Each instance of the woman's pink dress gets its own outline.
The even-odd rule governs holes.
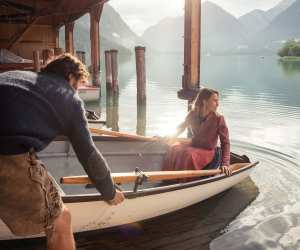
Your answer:
[[[164,171],[181,170],[201,170],[213,160],[219,137],[220,138],[222,157],[221,165],[229,166],[230,158],[230,145],[228,129],[223,116],[217,113],[212,113],[207,116],[206,119],[201,121],[200,118],[196,112],[190,112],[186,119],[187,124],[189,125],[193,133],[192,142],[189,144],[176,143],[171,146],[166,156],[163,168]]]

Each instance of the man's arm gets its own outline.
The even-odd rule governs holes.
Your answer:
[[[87,174],[94,184],[105,200],[111,200],[115,197],[116,191],[110,174],[110,170],[106,161],[100,152],[96,147],[93,141],[89,132],[88,127],[87,121],[84,114],[84,110],[82,104],[78,101],[74,105],[72,112],[70,124],[68,130],[66,132],[69,139],[80,162],[85,170]]]

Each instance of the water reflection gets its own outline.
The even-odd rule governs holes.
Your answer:
[[[281,67],[282,71],[287,75],[285,76],[294,76],[300,74],[300,61],[283,61],[279,60],[278,63]]]
[[[108,128],[112,128],[113,131],[119,131],[119,124],[118,126],[119,118],[119,94],[118,92],[110,91],[107,90],[106,97],[106,125]]]
[[[146,103],[145,103],[141,105],[137,105],[137,121],[136,134],[141,135],[145,135],[146,133]]]
[[[300,168],[298,163],[300,159],[300,73],[300,66],[296,64],[288,65],[278,64],[278,56],[269,56],[262,59],[258,56],[212,56],[202,57],[201,68],[201,83],[209,87],[218,89],[221,94],[221,112],[225,115],[230,131],[230,135],[234,145],[233,151],[243,154],[248,154],[253,159],[260,160],[261,164],[252,176],[260,191],[260,197],[228,228],[228,232],[211,244],[213,249],[265,249],[272,246],[276,249],[296,249],[299,244],[297,235],[300,227],[300,220],[297,216],[300,212],[299,207],[295,204],[300,201]],[[181,87],[182,66],[183,56],[175,55],[156,56],[146,55],[147,89],[147,107],[137,107],[136,98],[135,60],[119,65],[119,79],[120,87],[118,124],[121,131],[150,135],[165,135],[173,132],[180,121],[184,120],[187,110],[187,101],[177,100],[177,92]],[[103,97],[101,104],[103,110],[110,108]],[[253,143],[251,149],[244,147],[249,143]],[[248,242],[247,248],[241,243]]]

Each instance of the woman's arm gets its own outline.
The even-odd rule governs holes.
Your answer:
[[[230,164],[230,146],[229,131],[224,118],[223,116],[220,117],[219,128],[219,135],[221,144],[222,156],[222,166],[229,166]]]
[[[190,124],[190,122],[193,111],[190,111],[187,115],[184,121],[180,124],[179,125],[176,130],[176,132],[170,137],[173,138],[177,138],[180,134],[184,132],[184,131]]]

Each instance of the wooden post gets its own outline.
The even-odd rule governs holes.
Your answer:
[[[113,89],[112,80],[112,69],[111,58],[111,54],[109,50],[108,50],[106,51],[105,52],[105,64],[106,80],[106,87],[107,91],[111,90]]]
[[[180,98],[185,99],[192,99],[197,91],[200,87],[200,54],[201,20],[201,1],[197,0],[185,0],[184,39],[184,75],[182,78],[182,90],[178,94]]]
[[[113,97],[113,93],[111,89],[107,89],[106,94],[106,125],[109,129],[110,128],[113,126],[113,104],[114,102]]]
[[[59,48],[59,29],[57,29],[59,28],[55,29],[55,48]]]
[[[54,49],[54,54],[56,57],[62,55],[64,53],[62,48],[57,47],[55,48]]]
[[[112,50],[110,51],[111,57],[111,64],[112,80],[112,89],[114,93],[118,93],[118,51],[116,50]]]
[[[92,74],[92,81],[93,85],[99,86],[100,84],[100,49],[99,28],[99,24],[102,11],[103,7],[103,3],[101,4],[97,4],[93,6],[89,13],[90,13],[90,30],[91,50],[91,54]]]
[[[112,120],[112,130],[115,131],[119,131],[119,125],[118,127],[119,117],[119,96],[118,92],[115,92],[113,96],[113,103]]]
[[[45,49],[42,51],[42,55],[43,65],[45,65],[50,62],[50,61],[54,59],[54,50],[52,49]]]
[[[84,64],[86,63],[85,56],[85,52],[83,51],[76,51],[76,55],[79,60]]]
[[[40,62],[39,55],[39,51],[34,51],[33,53],[34,69],[35,72],[40,72]]]
[[[65,44],[66,52],[69,53],[74,54],[74,47],[73,34],[74,26],[74,22],[69,22],[65,24]]]
[[[146,101],[146,78],[145,59],[145,50],[146,48],[141,46],[137,46],[136,48],[135,46],[136,64],[137,84],[137,102],[138,104],[145,103]]]
[[[140,105],[137,105],[137,122],[136,133],[137,135],[141,135],[145,136],[146,132],[146,105],[144,104]]]

